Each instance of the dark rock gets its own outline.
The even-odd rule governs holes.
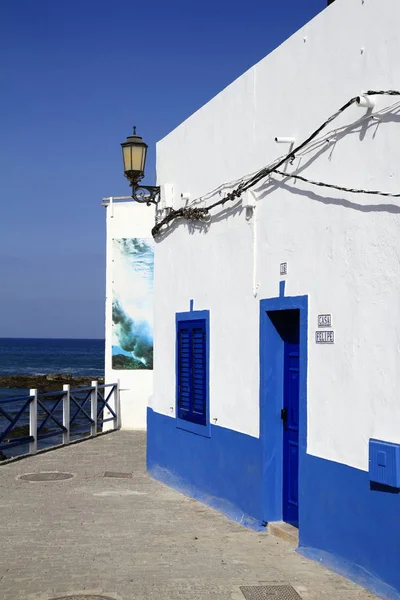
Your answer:
[[[19,389],[23,388],[28,389],[37,389],[42,392],[61,390],[65,383],[69,383],[72,388],[83,386],[90,386],[93,377],[85,376],[75,376],[67,374],[33,375],[20,375],[4,376],[0,376],[0,388],[14,388]],[[97,377],[96,379],[100,384],[104,383],[104,377]]]

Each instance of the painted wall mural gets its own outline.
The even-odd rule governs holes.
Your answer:
[[[153,369],[153,289],[154,249],[153,240],[138,238],[121,238],[113,240],[113,288],[112,311],[113,332],[112,339],[112,368],[117,370],[124,369],[134,370],[141,369]]]

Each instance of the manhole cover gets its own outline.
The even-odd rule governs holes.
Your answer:
[[[121,478],[132,478],[132,473],[126,472],[116,472],[108,471],[104,473],[104,477]]]
[[[240,588],[246,600],[301,600],[301,598],[292,586],[288,585],[270,585],[266,586],[241,586]]]
[[[49,600],[115,600],[112,598],[107,596],[99,595],[85,595],[79,594],[77,595],[72,595],[54,598]]]
[[[38,473],[31,473],[25,474],[20,476],[19,479],[25,481],[34,482],[57,481],[69,479],[73,477],[73,474],[69,473],[57,472],[40,472]]]

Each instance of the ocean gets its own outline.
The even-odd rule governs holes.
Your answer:
[[[104,375],[104,340],[66,339],[30,339],[0,338],[0,376],[17,375],[43,375],[51,373],[62,373],[80,376],[88,376],[95,379]],[[89,425],[83,415],[79,415],[71,433],[72,439],[88,433]],[[4,388],[0,388],[0,400],[20,396],[27,395],[30,390]],[[13,418],[24,404],[20,401],[14,401],[9,403],[1,403],[0,408]],[[14,456],[28,452],[28,446],[24,445],[8,449],[3,449],[0,453],[0,459]],[[62,442],[61,434],[47,439],[40,440],[38,448],[44,448]],[[19,427],[24,427],[24,436],[29,422],[29,412],[25,410],[18,423]],[[10,423],[0,411],[0,434]],[[56,412],[57,419],[62,420],[62,406]],[[54,405],[54,400],[49,397],[46,401],[48,408]],[[42,410],[41,419],[45,416]],[[49,427],[53,425],[49,420]]]
[[[104,340],[70,339],[32,339],[0,338],[0,376],[24,374],[29,375],[37,375],[53,373],[67,373],[73,375],[89,376],[94,378],[104,376],[104,350],[105,344]]]

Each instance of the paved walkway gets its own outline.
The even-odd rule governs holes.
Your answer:
[[[145,433],[122,431],[26,459],[0,467],[0,600],[43,600],[81,593],[102,594],[118,600],[244,600],[238,586],[283,583],[293,585],[303,600],[364,600],[375,598],[359,587],[296,554],[288,543],[265,533],[257,533],[242,527],[216,512],[150,479],[145,472]],[[30,483],[17,479],[21,474],[40,471],[62,471],[75,473],[75,477],[65,481]],[[105,471],[132,472],[132,479],[104,477]]]

